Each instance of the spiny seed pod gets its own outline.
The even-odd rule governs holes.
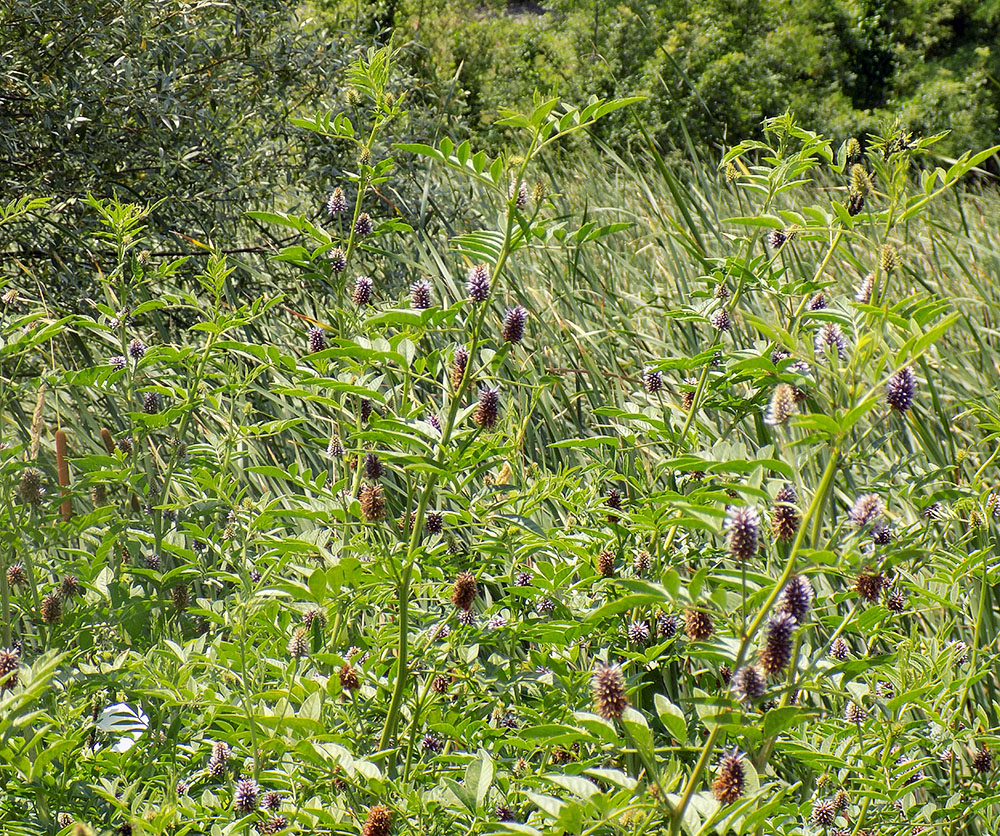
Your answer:
[[[867,712],[863,707],[850,700],[845,707],[844,714],[844,718],[847,722],[855,724],[863,723],[867,718]]]
[[[838,636],[829,647],[829,655],[838,661],[844,661],[850,656],[850,649],[843,637]]]
[[[629,625],[627,632],[629,642],[633,644],[644,645],[648,642],[650,635],[649,625],[643,621],[636,621]]]
[[[972,757],[972,765],[976,772],[983,774],[990,772],[993,767],[993,755],[984,742],[974,753]]]
[[[359,496],[362,515],[365,520],[369,522],[374,522],[382,519],[386,509],[384,493],[381,485],[367,483],[362,485]]]
[[[602,665],[596,671],[592,680],[592,688],[595,706],[597,713],[606,719],[616,719],[620,718],[629,704],[625,691],[624,679],[620,668],[612,665]]]
[[[302,658],[308,655],[309,651],[308,632],[308,628],[304,626],[297,626],[287,644],[287,651],[290,656],[294,658]]]
[[[484,302],[489,298],[491,290],[491,283],[489,271],[485,264],[479,264],[472,267],[468,274],[466,285],[467,294],[470,301],[474,303],[480,303]]]
[[[151,553],[146,557],[145,562],[146,568],[153,571],[158,571],[161,566],[161,560],[158,554],[154,553]]]
[[[338,187],[334,188],[327,202],[326,208],[329,216],[333,218],[345,212],[347,208],[347,201],[342,187]]]
[[[367,398],[361,398],[359,402],[359,416],[362,423],[366,423],[370,421],[373,414],[373,405],[371,399]]]
[[[857,302],[861,304],[871,304],[874,290],[875,272],[868,272],[859,283],[854,297]]]
[[[784,231],[779,229],[772,229],[768,236],[768,244],[775,250],[779,249],[783,246],[787,239]]]
[[[779,608],[782,612],[786,612],[793,616],[798,624],[802,624],[807,617],[814,597],[814,591],[808,578],[800,575],[792,575],[783,591],[779,603]]]
[[[122,372],[127,366],[127,362],[125,357],[121,355],[116,355],[109,358],[109,364],[115,372]]]
[[[377,804],[370,808],[364,825],[362,829],[362,836],[389,836],[392,825],[392,817],[389,808],[381,804]]]
[[[471,573],[464,572],[457,575],[454,584],[451,599],[454,606],[460,610],[469,611],[474,603],[478,590],[476,579]]]
[[[847,341],[838,323],[827,322],[817,331],[814,342],[814,347],[816,355],[825,356],[831,351],[835,351],[840,361],[846,359]]]
[[[668,639],[672,638],[677,634],[678,621],[677,616],[665,613],[661,613],[657,619],[657,630],[658,636]]]
[[[347,264],[346,254],[343,249],[337,247],[330,251],[328,258],[330,266],[332,272],[338,274],[346,270]]]
[[[368,213],[360,213],[355,223],[354,228],[355,234],[359,237],[365,237],[372,234],[374,227],[372,219]]]
[[[528,206],[528,192],[526,184],[522,182],[518,183],[512,182],[510,190],[510,196],[514,201],[514,205],[517,210],[522,211]]]
[[[635,553],[633,560],[633,570],[637,576],[644,576],[649,570],[651,563],[651,555],[646,549],[641,549]]]
[[[712,313],[709,319],[712,326],[717,330],[721,332],[729,331],[731,327],[731,319],[728,310],[723,307]]]
[[[144,394],[142,408],[144,413],[149,414],[157,414],[160,410],[160,396],[158,392],[152,391]]]
[[[343,691],[354,693],[359,690],[361,686],[360,679],[356,669],[349,663],[345,663],[340,669],[338,674],[341,687]]]
[[[450,684],[448,678],[444,676],[436,676],[432,682],[432,691],[439,695],[444,695],[447,693],[449,685]]]
[[[886,607],[891,611],[897,613],[901,613],[905,610],[906,604],[906,596],[902,589],[895,589],[888,593],[886,597]]]
[[[643,371],[641,377],[643,387],[648,394],[656,394],[662,390],[663,384],[662,372],[647,366]]]
[[[849,164],[860,162],[863,157],[861,146],[859,141],[856,138],[852,137],[847,140],[845,152],[846,152],[846,162]]]
[[[712,619],[708,613],[695,609],[688,609],[685,615],[685,632],[688,638],[692,641],[705,641],[711,636],[714,630],[714,624]]]
[[[760,662],[763,669],[770,674],[777,674],[786,668],[791,658],[794,633],[799,624],[793,615],[787,612],[780,612],[769,619],[764,647],[760,655]]]
[[[892,245],[884,244],[881,249],[880,264],[882,271],[889,275],[895,268],[897,261],[897,254],[895,249]]]
[[[460,386],[467,369],[469,358],[469,353],[466,348],[462,346],[457,346],[453,354],[453,358],[450,373],[450,377],[453,389],[457,390]]]
[[[828,304],[826,297],[822,292],[817,292],[812,298],[809,303],[808,307],[810,311],[818,311],[826,309]]]
[[[277,834],[288,826],[288,820],[284,815],[278,814],[274,814],[267,817],[257,825],[258,831],[264,836],[268,836],[268,834]]]
[[[433,534],[438,534],[442,532],[444,524],[443,512],[439,511],[430,511],[426,514],[425,521],[425,528],[428,533]]]
[[[185,610],[189,602],[189,594],[188,585],[181,583],[171,589],[171,594],[174,607],[178,612]]]
[[[749,560],[757,553],[759,543],[760,523],[758,512],[751,506],[737,506],[730,509],[725,524],[729,553],[733,559],[742,562]]]
[[[610,509],[617,511],[622,510],[622,496],[621,491],[616,488],[609,488],[605,497],[605,505]],[[608,514],[609,522],[618,518],[618,514]]]
[[[725,283],[719,283],[714,287],[713,294],[714,298],[725,300],[729,298],[730,292]]]
[[[334,434],[331,437],[326,451],[328,458],[336,460],[342,458],[346,452],[342,441],[339,435]]]
[[[502,336],[505,342],[516,344],[522,340],[528,315],[527,309],[519,305],[507,309],[504,316],[502,324]]]
[[[483,430],[491,430],[496,426],[499,416],[500,398],[498,389],[486,386],[480,388],[478,404],[472,416],[473,422]]]
[[[772,514],[772,531],[779,541],[787,541],[792,539],[798,530],[800,523],[800,516],[795,506],[797,498],[794,488],[791,484],[786,484],[776,493]]]
[[[615,555],[609,550],[604,550],[598,555],[597,562],[597,570],[600,577],[608,578],[614,576],[615,570]]]
[[[259,786],[255,780],[251,779],[241,779],[236,782],[236,786],[234,794],[234,808],[238,813],[245,814],[252,812],[257,809],[259,798]]]
[[[732,670],[726,663],[721,663],[718,669],[718,676],[722,684],[727,685],[731,684],[732,678]]]
[[[916,387],[916,380],[914,372],[910,366],[905,366],[893,374],[889,379],[886,385],[886,401],[891,408],[901,413],[906,412],[912,405]]]
[[[520,571],[515,576],[515,586],[520,587],[525,587],[532,586],[533,580],[533,573],[529,571]]]
[[[362,275],[357,278],[355,282],[355,287],[352,298],[355,305],[359,307],[363,307],[372,304],[374,283],[371,277]]]
[[[867,524],[877,521],[883,516],[885,509],[881,498],[875,494],[863,494],[856,499],[849,513],[850,520],[859,528]]]
[[[431,304],[431,284],[425,280],[420,280],[412,284],[410,290],[411,304],[414,309],[422,310],[430,308]]]
[[[42,485],[42,474],[37,468],[29,467],[22,471],[18,487],[18,493],[19,497],[23,503],[36,507],[41,505],[45,493],[45,489]]]
[[[59,622],[62,617],[62,600],[58,593],[53,592],[46,595],[41,601],[40,614],[44,623],[52,625]]]
[[[7,690],[12,690],[17,686],[19,679],[19,653],[13,649],[0,649],[0,692]]]
[[[225,773],[228,762],[232,754],[230,747],[225,742],[219,741],[214,744],[209,764],[209,769],[212,775],[217,778],[221,777]]]
[[[20,586],[26,583],[27,577],[25,569],[22,563],[15,563],[8,567],[6,575],[8,584],[11,588]]]
[[[711,786],[712,792],[716,800],[725,805],[734,803],[743,795],[746,782],[743,763],[743,757],[739,752],[734,750],[722,758]]]
[[[385,469],[383,464],[378,455],[372,452],[365,454],[364,465],[364,469],[365,477],[371,481],[377,481],[383,478],[385,474]]]
[[[867,198],[870,194],[872,190],[872,181],[870,176],[866,169],[860,164],[856,164],[851,167],[850,173],[851,179],[851,191],[858,194],[863,198]]]
[[[826,828],[832,826],[836,817],[836,811],[832,801],[825,799],[816,802],[813,806],[811,816],[812,822],[818,826]]]
[[[833,801],[835,809],[840,812],[847,810],[850,805],[850,798],[847,792],[842,788],[837,790],[833,798]]]
[[[735,693],[743,700],[751,703],[761,698],[766,691],[766,678],[759,668],[753,665],[746,665],[737,670],[732,679],[732,687]]]
[[[326,342],[324,333],[322,329],[318,327],[311,327],[308,333],[308,347],[309,353],[316,353],[322,351],[326,348]]]
[[[795,387],[787,383],[780,383],[774,390],[765,418],[765,423],[772,426],[783,425],[797,410],[797,405]]]
[[[134,360],[139,360],[145,355],[147,348],[141,339],[135,338],[128,344],[128,355]]]
[[[878,601],[882,591],[884,580],[881,573],[862,573],[857,576],[854,588],[863,599],[870,603],[875,603]]]

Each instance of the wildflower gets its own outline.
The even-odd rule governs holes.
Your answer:
[[[209,770],[214,777],[219,778],[225,773],[227,764],[231,757],[231,749],[225,742],[219,741],[214,744],[209,764]]]
[[[892,699],[895,695],[895,689],[892,683],[887,680],[880,680],[876,682],[875,689],[876,695],[884,699]]]
[[[865,494],[858,497],[849,512],[849,518],[858,528],[880,519],[884,513],[884,506],[880,497],[875,494]]]
[[[916,387],[916,379],[911,366],[905,366],[893,374],[889,379],[886,385],[886,400],[891,408],[901,413],[906,412],[912,405]]]
[[[956,665],[960,665],[966,663],[969,657],[968,648],[964,642],[960,640],[956,640],[950,644],[950,647],[954,653],[954,661]]]
[[[863,278],[858,286],[854,297],[857,302],[863,304],[870,304],[874,290],[874,286],[875,276],[874,272],[869,272]]]
[[[829,655],[837,661],[844,661],[849,657],[850,653],[849,647],[843,637],[838,636],[831,645],[829,651]]]
[[[629,626],[627,631],[629,642],[633,644],[642,645],[647,643],[650,636],[650,632],[648,624],[644,621],[636,621]]]
[[[373,221],[369,214],[363,212],[359,214],[354,226],[354,231],[357,236],[361,237],[365,237],[372,234],[373,230]]]
[[[887,274],[891,273],[895,268],[897,261],[897,254],[895,248],[889,244],[884,244],[881,249],[880,265],[883,272]]]
[[[425,522],[425,528],[428,533],[435,534],[442,533],[444,521],[442,512],[438,511],[430,511],[426,513]]]
[[[501,614],[494,614],[487,623],[487,629],[492,630],[499,630],[506,626],[506,620]]]
[[[603,665],[598,668],[593,677],[592,686],[596,710],[598,714],[606,719],[619,719],[629,704],[625,692],[624,682],[621,670],[617,666]]]
[[[532,586],[533,574],[529,571],[520,571],[515,576],[515,586],[522,587]]]
[[[889,526],[879,523],[875,523],[871,530],[871,535],[873,544],[882,546],[887,545],[892,541],[893,535],[893,529]]]
[[[155,553],[150,553],[145,560],[146,568],[154,571],[158,571],[161,565],[161,561],[159,555]]]
[[[385,474],[385,468],[378,455],[372,452],[365,454],[364,465],[364,470],[366,478],[373,482],[381,479]]]
[[[431,305],[431,286],[429,282],[425,280],[420,280],[412,284],[410,290],[411,300],[411,304],[414,309],[428,309]]]
[[[42,474],[37,468],[29,467],[22,471],[18,487],[18,495],[22,502],[28,505],[37,507],[42,503],[45,492],[42,482]]]
[[[522,182],[516,183],[512,181],[510,191],[510,196],[514,201],[514,205],[517,210],[522,211],[528,206],[528,192],[526,184]]]
[[[808,615],[814,596],[814,591],[808,578],[798,575],[793,575],[789,580],[781,596],[779,603],[779,610],[789,614],[800,624],[804,622]]]
[[[723,332],[730,330],[731,326],[731,319],[728,310],[724,307],[717,310],[711,314],[709,319],[712,326],[718,331]]]
[[[346,452],[342,441],[339,435],[334,434],[331,437],[327,447],[326,453],[329,458],[334,460],[342,458]]]
[[[846,359],[846,339],[839,325],[832,322],[826,322],[816,333],[814,344],[816,355],[826,355],[831,349],[835,349],[838,357],[842,361]]]
[[[884,583],[884,579],[881,573],[862,573],[857,576],[854,588],[862,598],[871,603],[877,602],[880,596]]]
[[[287,650],[290,656],[294,658],[301,658],[307,656],[309,651],[308,634],[308,628],[305,626],[298,626],[294,631],[287,645]]]
[[[13,689],[17,686],[19,678],[19,667],[20,654],[14,649],[0,649],[0,692]]]
[[[155,414],[159,412],[161,405],[159,393],[152,391],[146,393],[144,396],[142,406],[143,412],[147,414]]]
[[[330,251],[328,258],[330,266],[332,272],[338,274],[342,272],[346,269],[347,265],[346,255],[343,249],[337,247]]]
[[[788,418],[797,411],[797,407],[794,387],[787,383],[780,383],[774,390],[765,418],[765,423],[772,426],[782,425],[787,422]]]
[[[513,810],[508,805],[498,805],[494,811],[496,819],[501,822],[516,822],[517,818]]]
[[[766,689],[766,678],[759,668],[754,665],[747,665],[738,669],[732,677],[732,688],[743,700],[750,702],[758,700],[764,693]]]
[[[450,371],[450,377],[453,388],[457,390],[460,386],[467,369],[469,358],[469,354],[466,348],[462,346],[457,346],[453,354],[453,359]]]
[[[117,354],[109,359],[109,363],[114,371],[121,371],[125,369],[127,365],[125,357]]]
[[[661,613],[657,619],[657,632],[658,636],[668,639],[672,638],[677,634],[678,621],[677,616],[665,613]]]
[[[242,779],[237,781],[234,796],[234,807],[236,811],[244,814],[249,813],[257,809],[258,805],[259,787],[256,781],[252,779]]]
[[[649,570],[651,562],[651,555],[646,549],[641,549],[635,553],[633,560],[633,570],[636,575],[643,576]]]
[[[326,348],[326,342],[323,330],[317,327],[313,327],[309,330],[308,337],[308,347],[309,353],[316,353]]]
[[[16,587],[26,583],[27,577],[23,563],[15,563],[8,567],[6,575],[7,577],[7,582],[10,587]]]
[[[352,298],[354,303],[357,307],[363,307],[371,304],[373,297],[373,290],[374,284],[372,278],[368,276],[363,275],[358,277],[355,282],[355,287]]]
[[[40,614],[44,623],[52,625],[59,622],[62,617],[62,600],[58,593],[54,592],[46,595],[42,600],[40,608]]]
[[[480,390],[478,404],[472,418],[473,422],[483,430],[492,430],[498,422],[500,401],[499,389],[483,386]]]
[[[421,745],[424,750],[438,755],[443,749],[443,742],[435,736],[431,734],[427,734],[422,738]]]
[[[361,686],[360,679],[356,670],[348,661],[338,670],[338,676],[341,688],[343,691],[352,693],[358,691]]]
[[[863,723],[867,718],[867,713],[863,707],[858,705],[851,700],[845,705],[844,718],[847,722],[858,724]]]
[[[600,576],[605,578],[612,577],[615,571],[615,561],[614,554],[609,550],[603,550],[599,555],[597,561],[597,569]]]
[[[329,216],[333,218],[345,212],[347,208],[347,201],[342,187],[338,187],[334,188],[327,202],[326,208]]]
[[[474,575],[468,572],[464,572],[457,575],[453,588],[451,600],[456,608],[467,611],[470,610],[478,592],[478,588]]]
[[[866,199],[870,194],[872,190],[872,182],[871,177],[867,170],[860,164],[854,164],[851,168],[850,172],[851,180],[851,191]]]
[[[813,806],[811,816],[812,823],[825,828],[832,826],[836,817],[836,813],[833,802],[829,800],[819,800]]]
[[[362,836],[389,836],[392,824],[392,818],[390,810],[384,805],[378,804],[370,808],[364,825],[362,829]]]
[[[786,241],[787,237],[783,231],[779,229],[772,229],[768,236],[768,244],[775,250],[780,249]]]
[[[817,311],[825,309],[827,306],[827,300],[825,296],[822,292],[817,292],[810,301],[808,306],[810,311]]]
[[[730,292],[725,283],[721,282],[714,287],[713,294],[714,298],[725,300],[729,298]]]
[[[695,609],[689,609],[686,614],[685,621],[685,633],[691,641],[705,641],[711,636],[714,630],[714,624],[709,614]]]
[[[986,744],[984,742],[974,753],[972,759],[972,767],[979,773],[984,774],[991,771],[993,767],[993,756]]]
[[[515,306],[506,310],[503,320],[502,327],[502,334],[504,341],[513,344],[519,343],[523,338],[525,326],[528,314],[527,310],[521,306]]]
[[[772,527],[774,535],[781,541],[786,541],[793,538],[799,527],[800,517],[795,505],[797,498],[794,488],[791,484],[786,484],[777,492],[772,512]]]
[[[692,388],[682,393],[682,407],[685,412],[690,410],[693,405],[695,394],[694,388]],[[696,387],[698,383],[698,380],[694,378],[687,378],[683,381],[686,387]]]
[[[788,665],[792,652],[792,639],[798,623],[793,615],[787,612],[780,612],[769,619],[765,644],[760,656],[761,665],[766,672],[772,674],[779,673]]]
[[[359,497],[362,515],[365,520],[369,522],[374,522],[383,518],[385,511],[385,502],[384,493],[381,485],[367,483],[361,486]]]
[[[551,614],[555,608],[554,602],[548,598],[542,598],[535,604],[535,611],[538,615],[543,616]]]
[[[902,613],[906,605],[906,597],[904,592],[900,589],[895,589],[888,593],[886,597],[886,607],[891,611],[897,613]]]
[[[760,524],[758,512],[751,506],[738,506],[731,509],[725,523],[725,528],[727,533],[729,553],[733,559],[742,562],[749,560],[756,554],[759,542]]]
[[[274,814],[267,817],[256,826],[262,835],[271,834],[277,834],[288,826],[288,820],[284,815],[278,814]]]
[[[134,360],[139,360],[145,355],[147,348],[141,339],[135,338],[128,344],[128,355]]]
[[[723,804],[731,804],[737,800],[743,795],[745,787],[745,778],[742,755],[734,750],[722,758],[711,787],[715,799]]]
[[[489,298],[491,290],[491,283],[489,271],[485,264],[480,264],[472,267],[468,274],[466,285],[467,294],[470,301],[474,303],[480,303],[484,302]]]
[[[648,394],[655,394],[661,391],[663,385],[662,372],[647,366],[643,371],[641,377],[643,387]]]

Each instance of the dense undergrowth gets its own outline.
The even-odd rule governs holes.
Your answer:
[[[935,169],[934,138],[914,140],[894,129],[838,146],[782,116],[717,162],[692,161],[692,177],[677,178],[653,149],[631,159],[580,139],[595,122],[630,103],[595,101],[578,109],[551,100],[504,119],[521,144],[500,158],[442,139],[375,152],[404,107],[390,90],[391,52],[383,49],[350,68],[358,109],[296,122],[320,141],[350,145],[357,161],[318,218],[262,210],[250,218],[279,231],[284,245],[264,262],[206,251],[174,260],[149,254],[143,232],[157,208],[91,197],[93,279],[101,291],[83,315],[59,309],[28,269],[2,289],[0,525],[0,819],[5,833],[543,833],[992,834],[997,828],[997,484],[996,194],[954,188],[996,148]],[[394,201],[392,152],[426,164],[423,197]],[[6,246],[45,200],[11,202],[0,219]]]

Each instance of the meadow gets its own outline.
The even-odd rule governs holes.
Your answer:
[[[995,758],[1000,742],[997,537],[1000,513],[997,299],[999,198],[987,170],[999,148],[939,155],[943,135],[914,136],[897,125],[838,142],[785,113],[721,154],[691,146],[682,165],[664,158],[632,98],[567,102],[537,97],[530,108],[499,114],[508,145],[487,151],[445,135],[394,136],[407,108],[391,46],[366,52],[343,71],[349,107],[296,112],[289,129],[347,152],[342,178],[308,206],[246,206],[245,218],[260,230],[253,251],[187,236],[184,255],[167,254],[149,230],[165,205],[94,193],[82,198],[90,291],[67,302],[23,252],[26,229],[62,212],[41,194],[11,200],[0,212],[5,269],[0,306],[0,827],[8,834],[575,834],[994,834],[1000,824]],[[609,117],[634,126],[627,151],[594,129]]]

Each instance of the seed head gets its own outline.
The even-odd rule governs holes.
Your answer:
[[[716,800],[725,805],[733,803],[743,795],[745,788],[745,776],[743,764],[743,756],[735,750],[722,758],[711,786],[713,794]]]
[[[355,223],[354,228],[355,234],[359,237],[365,237],[372,234],[374,227],[372,219],[368,213],[360,213]]]
[[[142,406],[143,412],[147,414],[156,414],[160,411],[161,403],[159,393],[154,391],[145,393]]]
[[[439,534],[443,529],[444,521],[442,511],[428,511],[425,517],[425,528],[428,533],[433,534]]]
[[[862,165],[858,164],[854,164],[851,169],[850,173],[851,177],[851,191],[866,199],[870,194],[872,190],[872,183],[870,175]]]
[[[392,825],[392,817],[389,808],[381,804],[377,804],[370,808],[364,825],[362,831],[362,836],[389,836]]]
[[[779,604],[779,610],[790,614],[798,624],[803,623],[808,616],[814,597],[814,593],[811,583],[805,576],[793,575],[789,580],[782,594]]]
[[[365,455],[364,464],[364,473],[366,478],[374,482],[383,478],[385,474],[385,467],[377,454],[370,452]]]
[[[525,326],[528,314],[527,310],[521,306],[515,306],[506,310],[503,320],[502,327],[502,334],[504,341],[513,344],[519,343],[523,338]]]
[[[278,814],[268,815],[262,822],[256,825],[259,832],[264,836],[271,834],[277,834],[288,826],[288,820],[284,815]]]
[[[644,621],[637,621],[630,624],[627,631],[629,642],[638,645],[645,645],[648,641],[650,637],[650,632],[648,624]]]
[[[729,331],[731,327],[731,319],[728,311],[724,306],[712,313],[709,319],[712,326],[717,330],[721,332]]]
[[[844,661],[850,656],[850,649],[843,637],[838,636],[829,647],[829,655],[837,661]]]
[[[338,274],[346,270],[347,262],[346,255],[343,249],[337,247],[330,251],[328,258],[330,266],[332,272]]]
[[[374,283],[371,277],[362,275],[357,278],[355,282],[355,288],[353,294],[353,301],[356,306],[363,307],[372,304]]]
[[[489,298],[491,290],[491,284],[489,270],[485,264],[479,264],[472,267],[468,274],[466,285],[467,294],[470,301],[474,303],[480,303],[484,302]]]
[[[361,486],[359,497],[363,519],[369,522],[374,522],[382,519],[386,509],[384,493],[381,485],[377,484],[366,483]]]
[[[863,209],[865,205],[865,198],[856,192],[851,191],[849,194],[846,208],[849,215],[853,217],[859,214]]]
[[[814,344],[815,353],[820,356],[825,356],[834,349],[840,361],[845,360],[847,344],[846,339],[839,324],[827,321],[816,333]]]
[[[134,360],[139,360],[145,355],[147,348],[141,339],[135,338],[128,344],[128,355]]]
[[[114,371],[119,372],[124,370],[127,366],[127,362],[125,357],[121,355],[115,355],[110,358],[108,362]]]
[[[187,608],[189,601],[189,592],[187,584],[181,583],[171,588],[171,595],[173,604],[176,611],[181,612]]]
[[[515,208],[521,212],[528,206],[528,192],[526,184],[523,182],[516,183],[512,181],[510,189],[510,196],[514,201]]]
[[[818,292],[811,299],[808,306],[810,311],[819,311],[825,309],[827,306],[827,300],[825,296],[822,292]]]
[[[730,510],[725,523],[729,552],[732,558],[740,562],[744,562],[752,558],[756,553],[758,549],[760,529],[760,522],[758,512],[751,506],[734,506]]]
[[[481,386],[478,404],[472,416],[472,420],[476,425],[485,430],[492,430],[496,425],[499,418],[500,397],[498,389],[485,386]]]
[[[881,594],[884,582],[884,579],[881,573],[862,573],[857,576],[854,588],[863,599],[870,603],[877,603]]]
[[[308,333],[308,347],[309,353],[315,353],[322,351],[326,348],[326,342],[324,333],[322,329],[317,327],[311,327]]]
[[[608,578],[614,576],[615,572],[615,555],[609,550],[604,550],[598,555],[597,562],[597,570],[600,577]]]
[[[25,569],[22,563],[15,563],[8,567],[6,575],[8,585],[13,588],[25,584],[27,580]]]
[[[850,804],[850,798],[847,792],[842,788],[837,790],[833,798],[834,807],[839,812],[846,811]]]
[[[598,714],[606,719],[619,719],[629,704],[625,691],[623,676],[620,667],[609,665],[601,665],[593,676],[592,685],[595,707]]]
[[[453,389],[457,390],[461,384],[463,377],[466,373],[469,359],[469,354],[466,348],[462,346],[457,346],[453,354],[453,359],[450,371],[450,377]]]
[[[333,434],[331,437],[327,447],[326,453],[329,458],[335,460],[342,458],[346,452],[342,441],[339,435]]]
[[[309,652],[308,629],[306,626],[297,626],[287,644],[287,651],[290,656],[294,658],[302,658],[307,656]]]
[[[766,691],[766,678],[762,671],[754,665],[747,665],[738,669],[732,677],[732,687],[735,693],[742,699],[748,702],[753,702],[759,699]]]
[[[912,405],[916,387],[916,380],[914,372],[910,366],[905,366],[893,374],[889,379],[886,385],[886,400],[891,408],[901,413],[906,412]]]
[[[231,749],[225,742],[219,741],[213,745],[213,749],[209,764],[209,769],[212,775],[217,778],[221,777],[225,773],[227,764],[231,757]]]
[[[450,683],[447,677],[438,675],[432,682],[432,689],[436,694],[441,695],[446,694]]]
[[[647,366],[643,371],[641,377],[643,387],[648,394],[656,394],[662,390],[663,384],[662,372]]]
[[[881,498],[875,494],[864,494],[857,498],[849,513],[850,520],[859,528],[867,524],[878,521],[883,516],[885,509]]]
[[[678,626],[678,619],[676,615],[661,613],[657,619],[657,633],[659,637],[668,639],[672,638],[676,635]]]
[[[800,522],[800,517],[796,507],[797,497],[794,488],[791,484],[786,484],[776,493],[772,513],[772,529],[775,536],[782,541],[787,541],[792,539],[798,530]]]
[[[331,219],[345,212],[347,208],[347,201],[342,187],[338,187],[334,188],[327,202],[327,212]]]
[[[887,274],[891,273],[895,269],[897,262],[897,255],[896,250],[891,244],[884,244],[881,249],[880,265],[883,272]]]
[[[902,589],[894,589],[886,595],[886,607],[891,611],[897,613],[901,613],[905,610],[906,604],[906,596]]]
[[[836,817],[836,812],[833,801],[826,799],[815,802],[813,806],[811,816],[812,822],[818,826],[827,828],[833,825]]]
[[[871,304],[874,289],[875,273],[869,271],[858,284],[854,299],[861,304]]]
[[[786,668],[792,655],[794,633],[798,623],[794,616],[787,612],[780,612],[769,619],[764,647],[760,656],[760,662],[763,669],[770,674],[779,673]]]
[[[412,308],[420,310],[431,308],[431,284],[425,280],[420,280],[412,284],[410,290]]]
[[[772,229],[768,236],[768,242],[771,247],[776,250],[780,249],[783,246],[787,239],[784,231],[779,229]]]
[[[714,624],[709,614],[705,612],[695,609],[688,609],[685,615],[685,632],[688,638],[692,641],[705,641],[711,636],[714,630]]]
[[[358,691],[361,686],[360,679],[356,669],[347,661],[339,670],[338,675],[341,687],[343,691],[352,693]]]
[[[785,424],[789,417],[797,411],[797,403],[795,395],[795,387],[787,383],[780,383],[774,390],[765,418],[765,423],[772,426]]]
[[[36,507],[41,505],[45,493],[45,489],[42,485],[42,474],[37,468],[29,467],[22,470],[20,481],[18,487],[18,493],[19,497],[23,503]]]
[[[649,570],[651,563],[651,555],[646,549],[640,549],[635,553],[633,560],[633,570],[637,576],[644,576]]]
[[[844,715],[844,719],[848,722],[856,724],[863,723],[867,718],[867,712],[863,707],[850,700],[845,706]]]
[[[976,772],[983,774],[990,772],[993,767],[993,755],[984,742],[974,753],[972,759],[972,765]]]
[[[62,600],[60,596],[57,592],[53,592],[46,595],[41,601],[40,612],[43,622],[51,625],[59,622],[62,617]]]
[[[457,575],[452,591],[451,600],[455,607],[468,612],[471,608],[478,592],[478,587],[475,577],[470,573],[464,572]]]
[[[238,813],[245,814],[252,812],[257,809],[259,800],[259,786],[255,780],[251,779],[241,779],[236,782],[236,786],[234,794],[234,808]]]
[[[0,692],[7,690],[12,690],[17,686],[19,679],[19,664],[20,656],[16,649],[0,649]]]

